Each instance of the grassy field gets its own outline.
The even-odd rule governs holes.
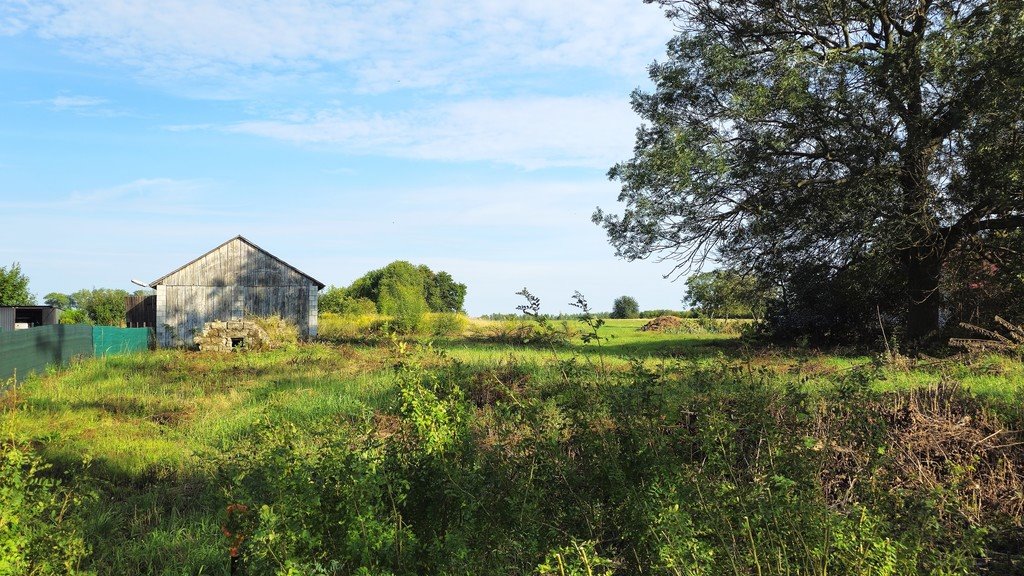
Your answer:
[[[7,507],[0,535],[16,543],[18,521],[28,544],[0,547],[0,573],[227,574],[231,544],[229,505],[245,504],[243,562],[251,574],[518,573],[690,573],[709,574],[828,573],[828,561],[866,575],[881,567],[917,566],[920,573],[975,573],[954,569],[1002,554],[1002,543],[1018,537],[1012,511],[967,524],[941,525],[944,532],[899,536],[904,521],[858,503],[838,514],[819,473],[787,459],[817,457],[809,420],[859,402],[868,410],[883,410],[882,394],[956,383],[961,401],[979,403],[1006,427],[1019,427],[1024,386],[1024,362],[1001,356],[907,364],[868,356],[751,348],[733,335],[640,333],[641,321],[611,321],[599,331],[601,341],[553,347],[488,343],[470,339],[357,346],[318,343],[274,351],[219,354],[173,351],[87,360],[36,378],[0,397],[0,422],[7,458],[23,475],[33,461],[39,470],[17,480],[0,480],[0,498]],[[678,517],[680,498],[703,501],[689,492],[696,476],[715,470],[702,443],[679,454],[680,431],[694,427],[690,417],[713,404],[721,409],[686,442],[712,442],[729,462],[708,483],[737,501],[736,515],[700,508]],[[904,564],[875,559],[854,570],[856,554],[842,548],[797,551],[795,541],[837,537],[843,529],[849,546],[889,546]],[[777,441],[776,461],[751,463],[743,423],[763,418],[765,409],[780,419],[759,429],[766,447]],[[827,498],[787,529],[765,508],[795,506],[775,499]],[[947,556],[922,551],[921,546],[943,538],[956,540]],[[731,526],[740,542],[714,540],[720,526]],[[898,505],[917,506],[928,496],[914,492]],[[777,433],[785,427],[802,430],[798,443]],[[645,456],[646,469],[626,455],[635,449]],[[33,478],[60,480],[61,485],[33,484]],[[807,553],[825,564],[795,562]],[[493,526],[492,540],[478,535],[483,526]],[[768,466],[765,478],[750,473],[757,466]],[[869,490],[863,500],[885,499]],[[924,570],[942,564],[949,572]]]

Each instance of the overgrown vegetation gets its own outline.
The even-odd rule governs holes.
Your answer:
[[[639,332],[643,321],[591,320],[561,346],[490,345],[461,339],[441,348],[387,339],[372,348],[310,344],[272,351],[211,354],[171,351],[91,360],[25,383],[2,397],[0,418],[6,439],[0,493],[9,546],[1,549],[14,574],[229,573],[234,549],[239,573],[256,574],[888,574],[1013,574],[1022,561],[1024,364],[1010,357],[978,356],[970,363],[893,363],[799,352],[789,355],[748,355],[731,337]]]

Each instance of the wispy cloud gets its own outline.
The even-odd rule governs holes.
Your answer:
[[[277,119],[240,122],[225,128],[232,132],[250,134],[302,144],[335,145],[350,153],[374,154],[407,158],[458,162],[479,161],[509,164],[528,169],[568,166],[575,167],[606,168],[626,155],[637,120],[624,97],[546,97],[473,100],[439,105],[435,107],[390,114],[361,112],[357,110],[330,110],[309,114],[295,113]]]
[[[60,95],[51,99],[38,102],[48,106],[53,110],[57,112],[68,112],[83,116],[93,116],[110,117],[122,115],[124,113],[119,112],[108,106],[109,102],[107,99],[98,97],[79,95]]]
[[[208,180],[184,180],[165,178],[144,178],[125,183],[107,187],[73,191],[64,196],[50,200],[32,201],[0,202],[0,209],[18,211],[33,209],[47,209],[67,213],[112,214],[144,214],[174,216],[204,214],[216,214],[216,204],[206,195],[214,185]]]
[[[67,96],[63,95],[54,98],[48,101],[56,110],[63,110],[89,108],[93,108],[107,103],[106,99],[96,97],[84,96]]]
[[[298,76],[312,78],[327,71],[334,82],[346,75],[355,91],[385,91],[412,86],[462,90],[483,78],[494,79],[538,70],[588,68],[611,74],[640,69],[671,34],[670,24],[652,7],[645,7],[636,0],[563,0],[556,2],[529,0],[510,2],[503,0],[408,0],[401,2],[302,0],[283,2],[275,0],[224,1],[208,0],[9,0],[0,5],[0,34],[30,33],[60,44],[69,54],[131,68],[147,76],[169,82],[220,83],[223,89],[240,81],[252,87]]]

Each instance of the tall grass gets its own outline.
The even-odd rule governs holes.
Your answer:
[[[227,574],[230,542],[222,533],[228,504],[241,511],[230,528],[246,534],[241,561],[250,574],[615,573],[700,574],[883,574],[970,573],[975,567],[1011,567],[1014,538],[1014,485],[995,470],[1023,471],[1024,457],[1015,443],[1023,421],[1024,363],[1004,356],[892,366],[868,356],[831,356],[804,350],[752,352],[730,334],[648,334],[635,330],[644,321],[610,321],[600,328],[600,347],[573,339],[564,345],[501,344],[465,337],[420,344],[388,339],[378,346],[308,344],[268,352],[212,353],[168,351],[93,359],[36,378],[0,398],[0,429],[14,431],[21,455],[51,468],[17,465],[21,477],[59,481],[33,496],[38,503],[69,493],[65,539],[81,543],[73,569],[96,574]],[[961,383],[954,392],[922,397],[915,390]],[[942,445],[914,444],[946,432]],[[46,543],[43,528],[33,534],[35,550]],[[934,448],[950,455],[948,462],[927,457]],[[35,526],[46,527],[53,517],[36,515]],[[3,493],[20,497],[31,492],[19,488]]]

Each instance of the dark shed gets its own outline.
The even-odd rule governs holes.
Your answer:
[[[236,236],[205,254],[151,283],[156,292],[156,330],[158,342],[163,346],[188,345],[207,323],[214,321],[239,320],[249,315],[264,316],[277,315],[296,324],[302,336],[307,338],[317,335],[318,292],[325,285],[240,236]]]
[[[10,331],[19,328],[29,328],[38,326],[58,324],[59,320],[59,309],[49,306],[5,306],[0,308],[0,331]]]

